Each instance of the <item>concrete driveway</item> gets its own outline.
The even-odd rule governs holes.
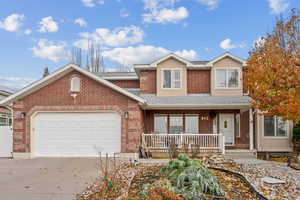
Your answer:
[[[65,200],[74,199],[76,194],[81,192],[97,178],[97,158],[35,158],[37,159],[20,160],[4,159],[0,159],[0,199],[11,200]]]

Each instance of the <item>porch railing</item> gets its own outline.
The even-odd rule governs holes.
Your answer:
[[[225,153],[225,138],[223,134],[190,134],[186,133],[178,134],[144,134],[143,132],[142,137],[143,148],[147,150],[156,149],[166,149],[170,148],[171,145],[174,144],[180,149],[186,148],[191,149],[195,149],[216,150],[220,150],[224,155]]]

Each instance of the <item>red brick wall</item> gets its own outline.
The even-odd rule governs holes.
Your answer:
[[[187,93],[210,93],[210,70],[188,70],[187,73]]]
[[[30,152],[30,119],[33,114],[39,111],[98,111],[107,110],[116,112],[121,115],[122,127],[121,150],[123,152],[136,152],[140,143],[140,135],[143,131],[143,113],[139,107],[138,103],[134,100],[111,89],[75,71],[73,71],[52,83],[24,98],[14,103],[14,137],[13,152]],[[70,96],[69,87],[70,78],[75,75],[81,77],[81,90],[75,100]],[[129,116],[126,120],[124,116],[124,112],[129,112]],[[25,118],[20,117],[22,113],[27,113]]]
[[[150,93],[155,94],[156,92],[156,71],[154,70],[145,70],[140,72],[140,92],[144,94],[148,94]]]
[[[140,84],[139,80],[109,80],[109,81],[118,86],[122,88],[140,88]]]

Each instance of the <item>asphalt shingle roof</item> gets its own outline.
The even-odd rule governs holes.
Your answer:
[[[212,96],[209,94],[200,94],[196,95],[192,94],[185,96],[178,96],[174,97],[170,96],[157,96],[154,94],[140,94],[139,89],[127,89],[127,90],[135,95],[139,96],[144,99],[145,99],[148,105],[175,105],[173,106],[180,105],[197,105],[201,106],[218,105],[249,105],[251,98],[248,96]]]

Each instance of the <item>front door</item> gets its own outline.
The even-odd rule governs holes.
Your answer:
[[[219,123],[220,133],[224,134],[225,138],[225,145],[228,146],[233,146],[234,144],[234,114],[220,114],[219,116],[220,118]]]

